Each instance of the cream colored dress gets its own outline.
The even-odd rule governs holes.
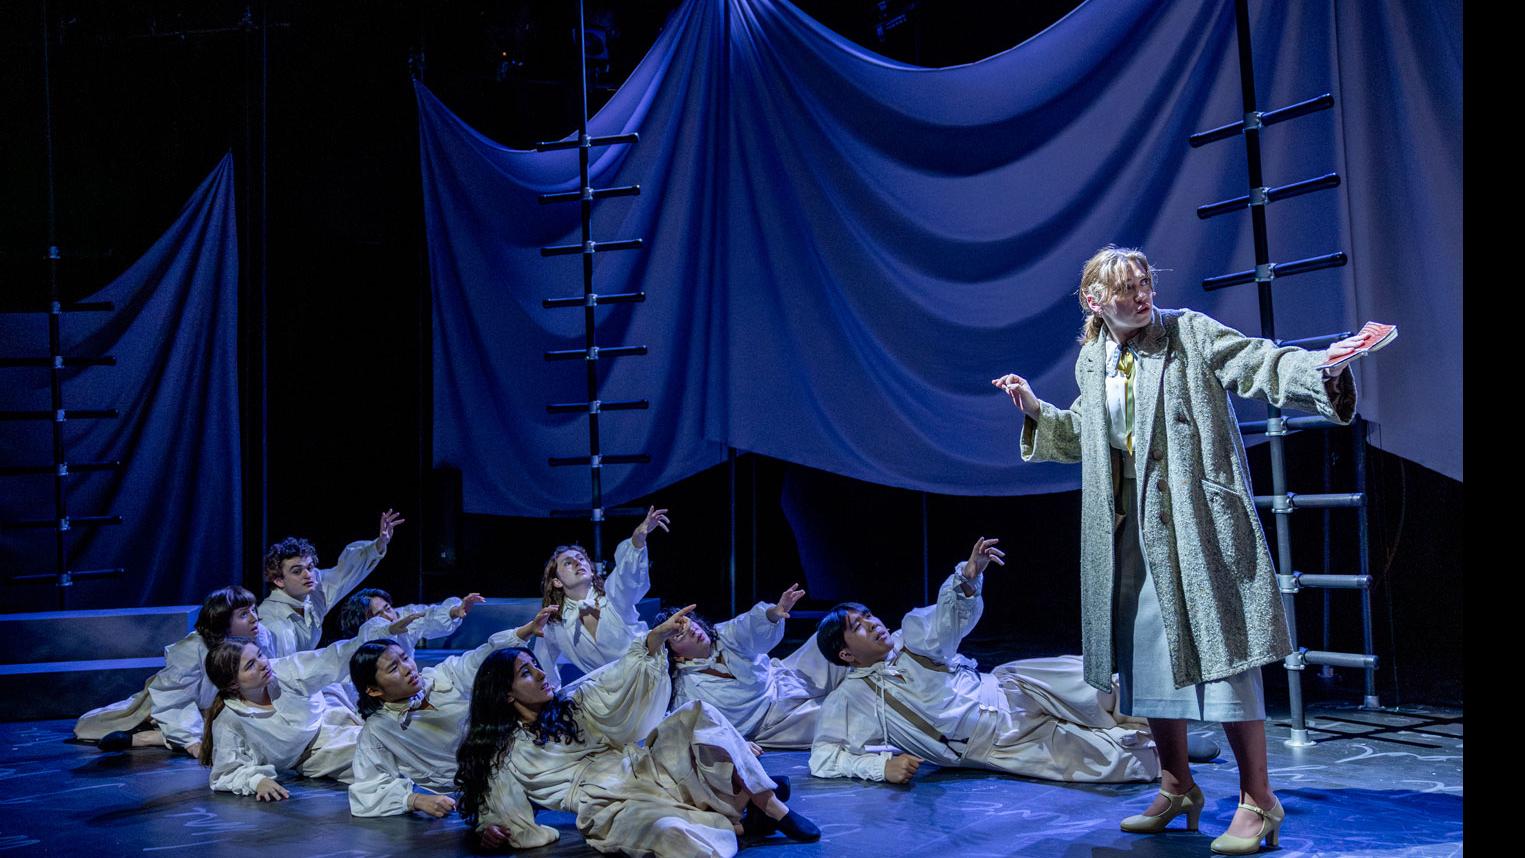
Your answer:
[[[662,717],[671,690],[664,657],[648,655],[643,641],[636,641],[619,660],[569,685],[569,693],[579,708],[574,716],[582,731],[581,742],[536,744],[533,735],[520,728],[504,762],[494,774],[478,818],[478,829],[495,824],[507,829],[513,847],[525,850],[557,841],[557,829],[535,823],[534,806],[576,813],[576,825],[590,847],[600,851],[688,858],[734,855],[739,847],[732,824],[739,821],[748,799],[733,788],[733,775],[752,793],[776,788],[735,728],[713,707],[695,700]],[[644,736],[644,747],[634,743]]]

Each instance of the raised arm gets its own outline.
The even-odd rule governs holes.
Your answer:
[[[1348,369],[1327,380],[1319,367],[1326,353],[1310,351],[1291,346],[1279,346],[1271,340],[1246,336],[1201,313],[1189,310],[1182,313],[1178,325],[1183,337],[1189,339],[1222,386],[1243,398],[1257,399],[1275,406],[1317,414],[1339,424],[1348,424],[1354,415],[1356,397],[1352,377]]]
[[[785,629],[782,619],[787,615],[787,611],[782,612],[778,620],[771,619],[778,606],[763,602],[759,602],[746,612],[717,626],[716,633],[722,645],[728,650],[749,659],[759,655],[765,655],[781,642]]]
[[[995,546],[998,540],[982,538],[976,540],[969,559],[958,564],[954,572],[942,585],[935,605],[915,609],[906,615],[902,624],[902,642],[911,651],[934,657],[946,662],[953,659],[962,640],[976,625],[983,611],[982,589],[984,568],[992,561],[1004,566],[1003,553]]]
[[[282,683],[305,695],[311,695],[326,686],[340,681],[348,676],[350,659],[361,644],[371,640],[405,633],[408,627],[422,617],[418,612],[389,623],[383,616],[374,617],[362,625],[356,637],[335,642],[324,648],[297,652],[291,655],[271,660],[271,668]]]
[[[494,634],[484,643],[472,650],[446,658],[435,669],[437,676],[444,676],[453,688],[465,697],[469,697],[477,673],[483,661],[495,650],[512,647],[526,647],[528,642],[523,635],[526,628],[531,629],[535,628],[535,620],[516,630],[503,630]],[[556,610],[552,605],[541,609],[537,617],[548,616]],[[533,639],[534,633],[529,631],[529,637]]]
[[[333,568],[323,571],[319,576],[319,588],[329,609],[337,605],[371,573],[385,555],[395,527],[406,521],[391,509],[381,514],[379,533],[375,540],[351,542],[340,554]]]
[[[1080,462],[1080,397],[1076,398],[1069,410],[1062,410],[1036,397],[1028,381],[1018,374],[1008,374],[992,380],[993,385],[1007,394],[1024,416],[1020,440],[1022,459],[1026,461],[1050,461],[1064,463]]]

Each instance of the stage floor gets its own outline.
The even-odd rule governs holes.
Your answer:
[[[154,749],[107,754],[68,740],[72,721],[0,724],[0,746],[8,750],[0,774],[0,851],[7,855],[246,854],[297,856],[454,855],[469,851],[458,816],[438,821],[417,817],[360,820],[350,817],[342,785],[328,781],[288,781],[291,799],[273,804],[208,791],[206,771],[189,758]],[[781,858],[834,855],[925,856],[945,850],[962,858],[981,856],[1208,856],[1208,841],[1225,827],[1235,808],[1236,773],[1220,729],[1200,723],[1225,749],[1219,760],[1195,768],[1209,803],[1199,834],[1181,830],[1149,837],[1118,831],[1117,820],[1146,806],[1155,785],[1095,786],[1061,785],[978,772],[924,767],[911,787],[811,779],[804,752],[769,753],[762,759],[769,772],[791,775],[795,785],[792,805],[819,823],[826,836],[817,844],[795,845],[777,836],[746,851]],[[1272,778],[1288,813],[1278,856],[1446,856],[1462,854],[1462,712],[1419,707],[1398,713],[1324,708],[1314,710],[1318,746],[1294,751],[1281,743],[1289,734],[1283,718],[1269,721]],[[521,854],[543,856],[597,854],[583,845],[570,814],[541,812],[541,820],[562,830],[560,843]]]

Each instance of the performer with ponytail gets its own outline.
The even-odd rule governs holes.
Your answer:
[[[273,641],[257,615],[254,594],[240,586],[228,586],[208,594],[198,614],[193,633],[165,648],[165,667],[150,677],[142,691],[128,699],[89,711],[78,719],[74,732],[76,739],[97,742],[103,752],[146,747],[164,747],[198,756],[203,732],[203,713],[216,696],[216,688],[206,680],[204,662],[208,650],[231,636],[250,639],[267,658],[274,655]]]
[[[345,706],[332,704],[322,690],[346,675],[350,657],[364,641],[390,634],[399,634],[423,615],[413,614],[389,625],[379,617],[363,625],[360,637],[339,641],[324,648],[270,659],[249,639],[230,638],[209,650],[205,664],[208,679],[218,693],[207,716],[199,756],[200,762],[211,769],[210,788],[276,802],[290,795],[276,779],[279,772],[294,771],[309,777],[332,777],[348,783],[355,744],[361,727],[358,716]]]

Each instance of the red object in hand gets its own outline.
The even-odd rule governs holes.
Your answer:
[[[1325,362],[1318,366],[1320,370],[1338,369],[1358,358],[1382,348],[1397,337],[1397,326],[1372,322],[1368,322],[1355,336],[1337,342],[1328,349]]]

